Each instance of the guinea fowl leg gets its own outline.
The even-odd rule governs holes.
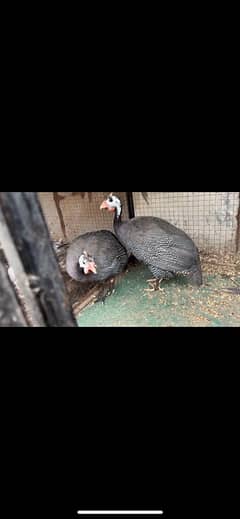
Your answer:
[[[97,300],[97,302],[102,302],[102,304],[105,304],[105,299],[106,301],[107,296],[109,296],[114,292],[115,286],[115,280],[116,279],[112,278],[111,279],[103,283],[102,288],[102,289]]]
[[[101,290],[99,294],[96,302],[98,303],[102,302],[102,304],[104,304],[107,296],[108,294],[108,286],[105,284],[103,284],[101,288]]]
[[[163,279],[159,279],[153,278],[155,279],[147,280],[147,283],[148,281],[150,287],[149,289],[145,289],[145,291],[150,292],[158,291],[163,291],[165,290],[161,288],[160,285]]]

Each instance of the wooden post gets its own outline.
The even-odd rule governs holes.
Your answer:
[[[240,252],[240,191],[239,194],[239,204],[237,218],[237,223],[236,240],[236,251],[237,253]]]
[[[129,218],[131,219],[135,217],[135,213],[134,206],[133,196],[132,192],[126,192],[128,205]]]
[[[45,327],[45,324],[35,296],[30,287],[29,283],[29,279],[24,269],[17,250],[10,233],[0,206],[0,242],[4,250],[4,254],[9,266],[10,266],[14,273],[17,283],[12,279],[16,292],[18,288],[18,292],[19,300],[21,295],[21,302],[24,302],[24,308],[23,313],[29,325],[35,327]]]
[[[7,270],[0,260],[0,327],[26,327],[27,325],[16,297],[14,290],[8,277]]]
[[[77,326],[69,300],[63,279],[54,250],[42,210],[36,192],[0,192],[0,205],[13,240],[17,249],[26,273],[28,275],[32,288],[35,292],[39,307],[46,325],[50,327],[73,327]]]

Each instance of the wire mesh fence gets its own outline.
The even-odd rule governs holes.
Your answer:
[[[236,252],[240,242],[239,236],[240,230],[240,212],[239,208],[240,202],[240,192],[144,192],[133,192],[134,207],[136,216],[156,216],[167,220],[185,231],[193,238],[200,250],[207,252]],[[48,224],[52,238],[56,240],[63,238],[70,240],[83,233],[100,229],[107,229],[112,230],[113,216],[107,212],[99,210],[100,204],[109,193],[105,192],[77,193],[61,193],[62,197],[58,200],[52,192],[42,192],[39,196]],[[114,192],[123,201],[123,219],[128,218],[128,209],[126,192]]]
[[[165,219],[184,230],[193,238],[200,249],[209,252],[213,251],[218,252],[236,252],[239,229],[239,221],[238,223],[239,212],[240,192],[148,192],[148,203],[141,197],[139,192],[134,192],[133,195],[136,216],[156,216]]]
[[[109,194],[109,192],[101,192],[83,193],[73,193],[68,196],[63,197],[59,200],[50,192],[40,192],[39,196],[42,206],[50,231],[52,238],[56,240],[63,238],[70,240],[86,232],[103,229],[113,230],[113,215],[105,211],[100,211],[100,206],[103,201]],[[123,218],[128,218],[128,212],[126,192],[119,192],[115,194],[120,197],[123,203]]]

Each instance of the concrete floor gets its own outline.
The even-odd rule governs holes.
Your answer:
[[[148,287],[147,280],[152,277],[148,269],[141,265],[130,266],[125,276],[121,280],[114,294],[106,299],[105,304],[96,303],[82,311],[78,318],[79,327],[236,327],[240,326],[240,295],[233,292],[224,291],[223,289],[240,287],[240,271],[235,272],[235,277],[223,274],[204,272],[204,285],[199,289],[191,287],[184,280],[180,279],[168,282],[162,282],[163,291],[155,292],[145,292]]]

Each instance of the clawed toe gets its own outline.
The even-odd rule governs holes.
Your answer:
[[[150,289],[146,289],[146,291],[150,292],[159,291],[163,292],[165,290],[160,287],[160,286],[162,279],[158,279],[154,278],[155,279],[147,280],[147,281],[149,284]]]

